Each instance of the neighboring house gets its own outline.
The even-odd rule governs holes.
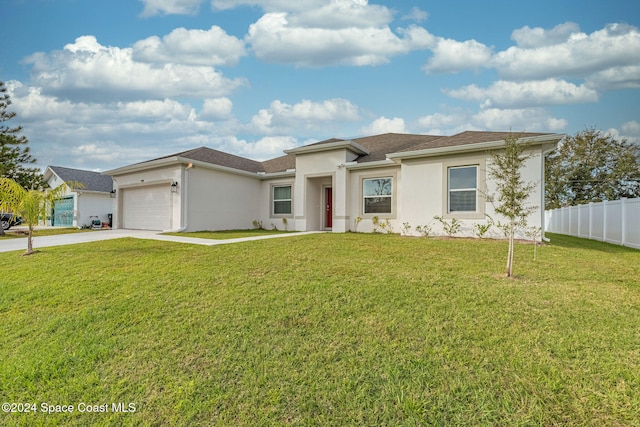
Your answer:
[[[113,182],[112,178],[101,173],[56,166],[48,166],[45,171],[44,178],[51,188],[56,188],[64,183],[69,187],[65,194],[53,207],[50,222],[51,226],[70,227],[82,227],[91,225],[92,216],[97,216],[101,222],[109,223],[109,216],[113,211],[114,199],[112,198]]]
[[[486,189],[490,195],[495,187],[488,177],[487,168],[491,160],[489,150],[500,150],[509,132],[467,132],[451,136],[412,135],[392,133],[349,140],[332,139],[288,150],[285,156],[262,162],[255,161],[203,147],[104,172],[113,177],[117,193],[114,209],[114,228],[196,231],[251,228],[258,221],[267,229],[353,231],[372,232],[376,221],[390,225],[398,233],[406,222],[412,227],[430,224],[435,234],[442,230],[433,216],[459,219],[463,225],[460,235],[473,235],[473,223],[486,223],[487,215],[499,220],[492,205],[485,200]],[[555,148],[562,134],[523,133],[519,139],[530,144],[528,151],[533,154],[522,171],[524,180],[538,182],[528,201],[539,209],[529,217],[529,226],[544,227],[544,155]]]

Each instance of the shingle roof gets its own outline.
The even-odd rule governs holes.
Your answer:
[[[263,172],[264,168],[261,162],[256,161],[245,158],[209,148],[205,147],[202,147],[190,150],[165,157],[183,157],[192,160],[200,161],[245,171],[252,172]]]
[[[369,150],[369,155],[360,156],[356,161],[359,163],[384,160],[387,154],[392,153],[415,149],[414,147],[435,143],[449,138],[444,136],[423,135],[388,133],[386,134],[367,137],[352,139],[353,141]]]
[[[514,135],[521,138],[526,138],[544,135],[544,133],[518,133],[514,134],[509,132],[495,132],[473,131],[467,131],[447,137],[441,137],[412,146],[398,151],[414,151],[426,149],[458,146],[463,145],[497,141],[502,141],[510,135]]]
[[[308,146],[317,146],[344,141],[352,141],[369,151],[368,154],[360,156],[355,160],[359,163],[372,162],[386,159],[388,154],[464,145],[503,140],[512,133],[508,132],[466,131],[452,136],[425,135],[390,133],[351,139],[349,140],[333,138],[307,145]],[[200,147],[151,160],[147,162],[175,157],[180,157],[254,173],[262,172],[269,173],[283,172],[289,169],[295,169],[295,155],[289,154],[261,162],[234,155],[206,147]],[[544,133],[523,133],[515,135],[524,138],[545,135]]]
[[[296,166],[295,161],[295,156],[290,154],[269,160],[261,162],[264,168],[264,172],[268,173],[283,172],[289,169],[295,169]]]
[[[113,181],[111,176],[102,175],[101,173],[57,166],[49,166],[49,168],[65,182],[69,184],[75,182],[80,183],[84,186],[81,190],[101,192],[111,192],[113,189]]]

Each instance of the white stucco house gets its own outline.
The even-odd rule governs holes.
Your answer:
[[[116,195],[113,215],[115,228],[198,231],[252,228],[257,221],[264,227],[302,231],[316,230],[372,232],[376,219],[389,225],[398,233],[405,223],[412,226],[431,224],[436,235],[441,229],[433,216],[462,221],[461,235],[473,235],[473,223],[486,223],[488,214],[498,220],[491,203],[485,200],[486,189],[490,195],[493,187],[486,170],[491,160],[490,151],[500,149],[509,133],[468,131],[452,136],[412,135],[391,133],[347,140],[332,139],[288,150],[284,156],[261,162],[251,160],[204,147],[186,151],[104,172],[113,178]],[[544,154],[554,149],[563,134],[523,133],[518,136],[532,155],[522,172],[524,180],[538,182],[528,201],[539,208],[529,218],[529,226],[544,227]]]
[[[114,201],[112,197],[113,183],[112,177],[96,172],[57,166],[49,166],[45,169],[44,176],[45,180],[51,188],[56,188],[63,184],[67,184],[68,188],[62,198],[54,203],[48,225],[64,227],[77,227],[90,226],[92,217],[97,216],[101,222],[108,223],[113,210]]]

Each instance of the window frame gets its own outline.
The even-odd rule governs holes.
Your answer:
[[[441,209],[443,218],[448,219],[456,218],[457,219],[470,219],[481,220],[486,218],[486,203],[485,194],[487,186],[486,179],[486,156],[478,155],[466,155],[444,160],[442,163],[442,201]],[[456,211],[450,212],[449,206],[450,200],[450,183],[449,172],[450,168],[469,167],[476,166],[476,211]]]
[[[271,217],[275,218],[286,217],[291,217],[293,214],[293,184],[288,183],[284,183],[280,184],[272,184],[271,187],[270,197],[271,201],[271,210],[270,208]],[[290,198],[286,199],[276,199],[276,188],[282,188],[284,187],[289,187],[290,191]],[[290,211],[287,213],[277,213],[275,208],[277,202],[287,202],[287,200],[290,204]]]
[[[383,175],[381,176],[363,176],[361,179],[361,214],[366,217],[370,217],[382,215],[386,215],[391,217],[396,213],[394,208],[395,202],[394,196],[395,190],[395,175]],[[390,179],[390,195],[383,195],[369,196],[365,195],[365,181],[381,180],[384,179]],[[389,198],[389,212],[366,212],[366,199],[370,199],[373,198]]]
[[[451,166],[447,167],[447,213],[454,215],[459,213],[466,214],[474,213],[478,212],[478,185],[479,181],[478,176],[479,169],[478,165],[464,165],[460,166]],[[455,188],[451,188],[452,180],[451,172],[455,170],[470,169],[473,168],[475,173],[475,187]],[[452,193],[472,192],[474,192],[474,210],[452,210]]]

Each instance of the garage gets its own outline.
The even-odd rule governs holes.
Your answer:
[[[52,225],[62,227],[72,227],[74,218],[74,196],[69,196],[55,201],[52,214]]]
[[[171,194],[169,185],[154,185],[123,189],[123,228],[129,229],[152,230],[167,230],[171,228],[172,209],[171,198]]]

